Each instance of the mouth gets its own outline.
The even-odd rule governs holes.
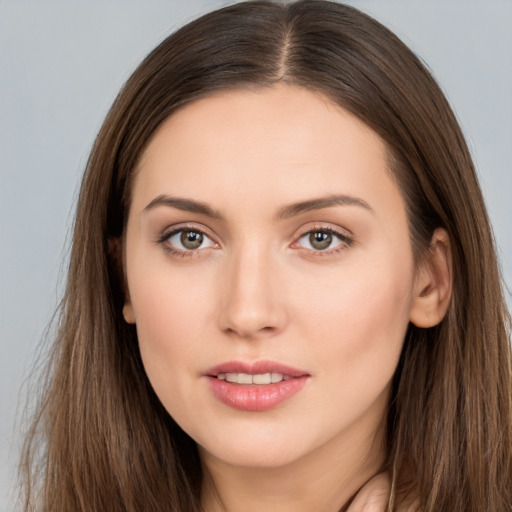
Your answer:
[[[274,383],[278,383],[284,380],[289,380],[293,377],[279,373],[265,373],[252,375],[245,373],[221,373],[217,375],[217,379],[236,384],[247,385],[266,385]]]
[[[234,362],[220,364],[205,373],[214,396],[224,404],[235,409],[254,412],[267,410],[273,408],[292,397],[302,389],[311,375],[307,372],[271,361],[261,361],[254,363]]]

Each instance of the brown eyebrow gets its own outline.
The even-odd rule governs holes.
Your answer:
[[[165,195],[160,195],[151,201],[144,209],[144,211],[148,211],[157,207],[162,206],[172,207],[184,211],[201,214],[216,219],[222,219],[222,215],[217,211],[208,206],[207,204],[190,199],[185,198],[181,198]]]
[[[361,207],[369,211],[373,212],[373,210],[367,202],[357,197],[341,194],[343,195],[332,195],[325,197],[313,199],[285,206],[278,211],[277,216],[278,219],[285,219],[293,217],[309,211],[321,209],[336,206],[340,206],[353,205]],[[163,206],[172,207],[184,211],[201,214],[216,219],[223,219],[223,216],[216,210],[205,203],[185,198],[181,198],[165,195],[160,195],[151,201],[143,210],[148,211],[159,206]]]
[[[342,195],[331,195],[326,197],[318,198],[297,203],[286,206],[280,209],[276,217],[280,219],[285,219],[299,215],[306,212],[335,206],[344,206],[348,205],[361,207],[373,213],[373,210],[367,202],[359,198],[353,196],[340,194]]]

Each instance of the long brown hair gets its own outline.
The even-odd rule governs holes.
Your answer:
[[[413,490],[425,512],[504,512],[512,509],[511,360],[509,344],[509,318],[503,296],[493,237],[472,161],[458,123],[440,89],[417,57],[391,31],[352,7],[321,0],[303,0],[295,3],[243,2],[203,16],[164,40],[142,63],[127,82],[112,107],[94,144],[82,183],[75,223],[67,286],[60,313],[60,320],[41,403],[27,441],[22,464],[26,485],[24,510],[52,512],[157,511],[191,512],[200,510],[199,496],[204,479],[195,443],[173,422],[156,397],[142,367],[135,330],[122,320],[123,295],[117,265],[108,246],[122,235],[130,200],[130,183],[138,159],[158,126],[180,106],[220,90],[247,87],[257,89],[283,81],[322,93],[369,125],[387,144],[390,165],[407,205],[411,238],[417,262],[426,253],[433,230],[441,225],[449,233],[453,253],[454,291],[448,314],[438,326],[425,330],[410,325],[395,378],[387,425],[387,457],[384,469],[393,474],[395,507],[403,494]]]

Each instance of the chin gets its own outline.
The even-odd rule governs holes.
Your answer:
[[[239,468],[256,469],[276,469],[287,466],[299,460],[305,454],[292,449],[291,447],[281,446],[276,450],[276,443],[269,443],[273,446],[258,446],[244,440],[244,445],[236,443],[231,443],[225,447],[215,447],[218,449],[209,450],[199,445],[199,450],[202,458],[207,461],[213,458],[224,464]]]
[[[307,454],[317,451],[327,440],[320,438],[318,430],[308,434],[306,426],[297,421],[290,425],[261,422],[257,425],[239,421],[235,428],[224,428],[216,432],[212,429],[204,436],[193,436],[198,444],[201,456],[205,459],[211,458],[236,467],[257,468],[277,468],[286,466],[307,457]]]

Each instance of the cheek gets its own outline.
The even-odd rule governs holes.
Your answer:
[[[132,276],[130,284],[130,294],[136,318],[136,325],[141,355],[145,370],[153,388],[167,410],[180,410],[190,403],[191,391],[188,387],[189,380],[183,377],[197,374],[197,362],[207,342],[208,334],[204,329],[205,323],[211,325],[211,305],[213,301],[210,285],[204,282],[205,275],[199,276],[182,270],[170,270],[168,262],[163,265],[154,264],[140,276]]]
[[[408,322],[406,313],[407,300],[388,279],[364,283],[354,275],[353,280],[345,280],[345,286],[331,299],[337,301],[337,308],[329,301],[324,304],[323,315],[318,311],[319,315],[324,321],[317,322],[316,335],[318,342],[313,354],[319,387],[328,390],[314,406],[311,417],[321,417],[323,411],[329,410],[331,426],[336,431],[341,426],[345,429],[362,429],[366,434],[366,441],[371,442],[375,433],[373,429],[365,430],[364,425],[380,426],[388,406],[390,385],[398,363]],[[401,308],[403,314],[397,314]]]
[[[189,345],[188,341],[192,338],[200,340],[203,326],[211,308],[212,300],[210,296],[209,288],[203,281],[199,287],[196,279],[185,276],[178,273],[172,274],[167,271],[161,273],[156,270],[143,281],[135,284],[130,291],[133,297],[132,301],[136,316],[137,329],[139,334],[139,341],[141,345],[152,345],[152,350],[167,352],[173,350],[178,351]]]
[[[412,296],[413,273],[411,264],[399,265],[388,261],[387,265],[376,264],[355,266],[346,272],[341,272],[319,293],[313,294],[314,287],[310,287],[309,298],[302,303],[303,330],[309,330],[309,336],[318,340],[315,356],[318,360],[318,364],[332,371],[325,373],[343,380],[369,380],[374,379],[382,383],[387,382],[394,372],[399,358],[409,320],[409,312]]]

